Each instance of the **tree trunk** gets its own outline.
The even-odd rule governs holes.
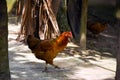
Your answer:
[[[70,26],[71,30],[73,34],[73,36],[78,43],[79,41],[80,37],[79,33],[80,35],[80,28],[81,20],[80,22],[81,16],[81,10],[82,0],[67,0],[67,13],[68,23]]]
[[[117,22],[119,32],[118,33],[118,47],[117,58],[116,62],[117,61],[116,73],[115,80],[120,80],[120,27],[119,29],[120,23],[120,0],[116,0],[116,9],[117,9],[116,13],[116,17],[118,20],[118,24]]]
[[[87,7],[88,5],[87,4],[88,0],[82,0],[82,8],[81,19],[81,23],[80,36],[80,45],[82,50],[86,50],[86,33],[87,19]]]
[[[0,9],[1,7],[0,12],[0,80],[10,80],[9,63],[8,58],[8,37],[7,39],[8,35],[8,22],[7,9],[6,0],[1,0],[0,3]]]
[[[120,30],[119,28],[118,40],[118,47],[119,45],[118,49],[117,58],[117,62],[116,75],[115,80],[120,80]],[[120,22],[119,20],[119,24],[120,26]]]
[[[57,13],[59,8],[60,2],[62,0],[52,0],[52,9],[56,17],[57,17]]]

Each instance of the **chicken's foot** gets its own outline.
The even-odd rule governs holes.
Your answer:
[[[47,65],[49,64],[47,63],[46,62],[45,68],[43,72],[47,72],[48,70]],[[52,64],[51,65],[58,69],[60,69],[60,67],[56,66],[58,65]]]
[[[52,64],[55,68],[59,69],[61,68],[56,65]]]

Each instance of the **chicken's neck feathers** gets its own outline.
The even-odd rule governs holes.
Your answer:
[[[62,46],[66,46],[68,42],[68,37],[58,37],[56,40],[57,46],[60,46],[58,47]]]

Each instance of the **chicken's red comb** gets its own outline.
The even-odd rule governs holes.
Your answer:
[[[72,37],[72,32],[69,32],[69,36]]]
[[[72,32],[68,32],[71,34],[72,36]]]

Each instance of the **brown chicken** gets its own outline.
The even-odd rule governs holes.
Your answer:
[[[107,26],[108,28],[108,24],[107,23],[103,23],[103,24],[99,22],[92,23],[88,22],[87,27],[87,29],[95,35],[95,36],[102,32],[106,29]]]
[[[53,64],[53,60],[57,55],[60,51],[64,50],[64,49],[66,46],[68,42],[68,38],[71,38],[72,37],[72,33],[70,32],[63,32],[58,38],[54,39],[40,40],[36,38],[31,35],[29,35],[27,39],[28,46],[31,50],[33,54],[34,52],[35,57],[39,59],[44,60],[46,62],[45,71],[47,70],[47,64],[53,65],[55,68],[59,68],[59,67]]]

